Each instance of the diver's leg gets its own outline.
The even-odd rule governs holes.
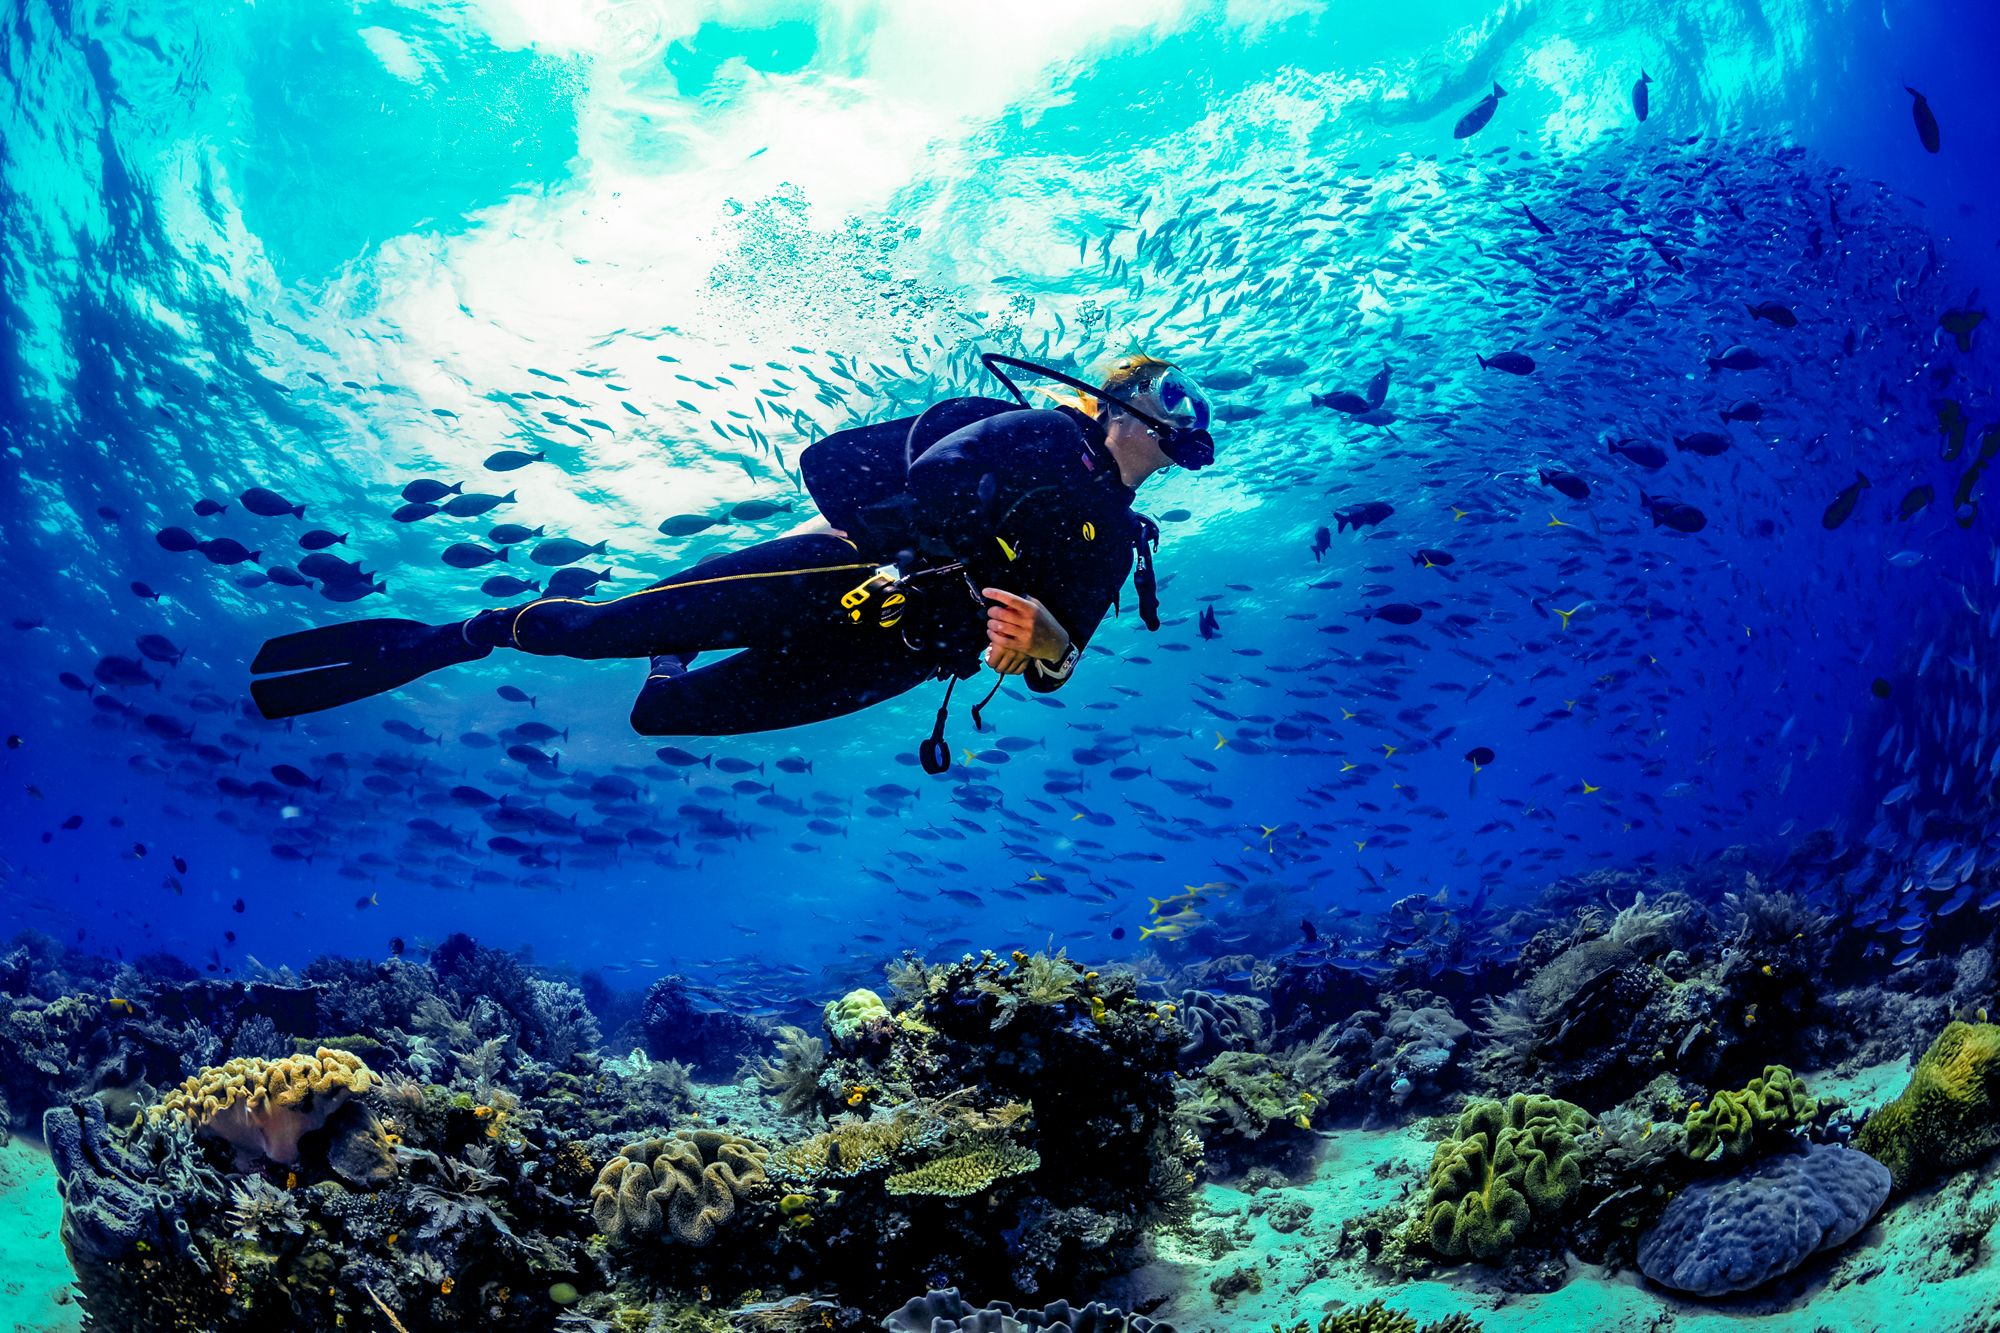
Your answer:
[[[876,566],[862,559],[851,541],[825,534],[777,539],[711,560],[632,594],[600,602],[563,598],[541,599],[521,607],[481,613],[466,626],[472,641],[515,647],[531,653],[589,659],[650,656],[667,653],[685,656],[701,650],[783,646],[794,636],[836,624],[841,596],[866,579]]]
[[[630,714],[633,729],[643,735],[732,735],[797,726],[851,713],[905,692],[935,675],[933,667],[886,632],[875,628],[836,625],[811,642],[784,648],[753,648],[697,670],[648,678]],[[859,642],[842,642],[838,636],[848,635]]]

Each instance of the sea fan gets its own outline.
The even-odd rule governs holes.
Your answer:
[[[794,1026],[785,1025],[777,1029],[777,1060],[759,1059],[750,1068],[765,1093],[775,1097],[782,1114],[802,1117],[811,1114],[818,1105],[818,1081],[825,1064],[826,1052],[825,1042]]]

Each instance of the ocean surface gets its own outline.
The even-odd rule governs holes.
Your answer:
[[[1825,1040],[1775,992],[1728,1011],[1770,1049],[1690,1071],[1684,1099],[1780,1060],[1892,1096],[1861,1071],[1918,1057],[1953,1016],[1984,1026],[2000,888],[2000,531],[1985,465],[2000,448],[1993,295],[2000,292],[2000,114],[1990,79],[2000,11],[1942,0],[1407,0],[1196,0],[1147,6],[467,1],[234,5],[0,0],[0,732],[0,936],[27,932],[16,1001],[137,981],[298,983],[320,957],[427,967],[462,935],[588,997],[608,1056],[669,975],[693,1024],[803,1025],[902,956],[1062,955],[1163,1001],[1196,987],[1266,1006],[1265,1056],[1397,995],[1441,996],[1467,1076],[1374,1103],[1366,1132],[1456,1113],[1463,1093],[1560,1092],[1605,1115],[1643,1079],[1493,1080],[1470,1056],[1563,948],[1678,890],[1711,914],[1751,876],[1818,923],[1827,1013],[1898,999],[1894,1049]],[[1145,629],[1129,589],[1059,693],[1003,685],[976,729],[961,684],[943,776],[919,766],[941,682],[846,719],[737,738],[638,737],[626,718],[647,666],[498,653],[340,710],[272,723],[250,705],[248,662],[268,637],[354,617],[451,621],[553,590],[612,597],[814,518],[798,457],[825,434],[996,389],[979,354],[1022,356],[1089,379],[1130,350],[1172,360],[1211,394],[1218,462],[1150,481],[1136,505],[1159,522],[1160,629]],[[1166,1306],[1180,1328],[1253,1328],[1322,1316],[1305,1272],[1277,1304]],[[1335,966],[1363,996],[1288,1009],[1284,976]],[[1804,1323],[1869,1320],[1817,1287],[1774,1302]],[[1936,1309],[1937,1328],[1979,1327],[1991,1289]],[[1722,924],[1681,953],[1720,960],[1751,928]],[[1665,1298],[1627,1282],[1615,1318],[1650,1319]],[[186,1047],[167,1085],[243,1051]],[[15,1093],[15,1131],[62,1097]],[[914,1267],[906,1296],[960,1273]],[[453,1324],[390,1300],[413,1329]],[[1663,1071],[1696,1039],[1661,1035]]]

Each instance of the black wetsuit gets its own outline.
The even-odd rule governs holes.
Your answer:
[[[1087,642],[1128,578],[1143,527],[1095,421],[1069,409],[1005,409],[996,403],[989,414],[928,444],[911,463],[899,453],[915,418],[845,431],[813,445],[819,460],[804,472],[822,513],[848,537],[820,534],[782,538],[718,557],[636,593],[603,602],[547,598],[523,606],[504,625],[508,641],[526,652],[591,659],[671,655],[686,661],[704,650],[742,650],[716,663],[650,678],[631,712],[633,728],[646,735],[723,735],[796,726],[857,711],[935,678],[974,675],[987,644],[984,608],[973,590],[989,586],[1040,599],[1080,649]],[[893,628],[849,621],[841,599],[890,561],[908,573],[958,560],[967,570],[919,578],[909,613]],[[1037,661],[1023,675],[1029,689],[1047,693],[1065,679]],[[952,407],[991,400],[953,400]]]

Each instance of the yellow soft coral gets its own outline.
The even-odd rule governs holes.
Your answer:
[[[174,1116],[201,1133],[227,1142],[233,1146],[238,1170],[248,1170],[268,1162],[289,1166],[298,1162],[300,1138],[321,1126],[348,1097],[368,1093],[380,1080],[355,1054],[321,1047],[312,1056],[298,1055],[276,1060],[241,1057],[199,1072],[163,1098],[153,1114]]]
[[[1918,1062],[1903,1093],[1869,1117],[1854,1138],[1854,1145],[1889,1167],[1898,1193],[1932,1176],[1967,1165],[2000,1145],[2000,1025],[1952,1021]]]

